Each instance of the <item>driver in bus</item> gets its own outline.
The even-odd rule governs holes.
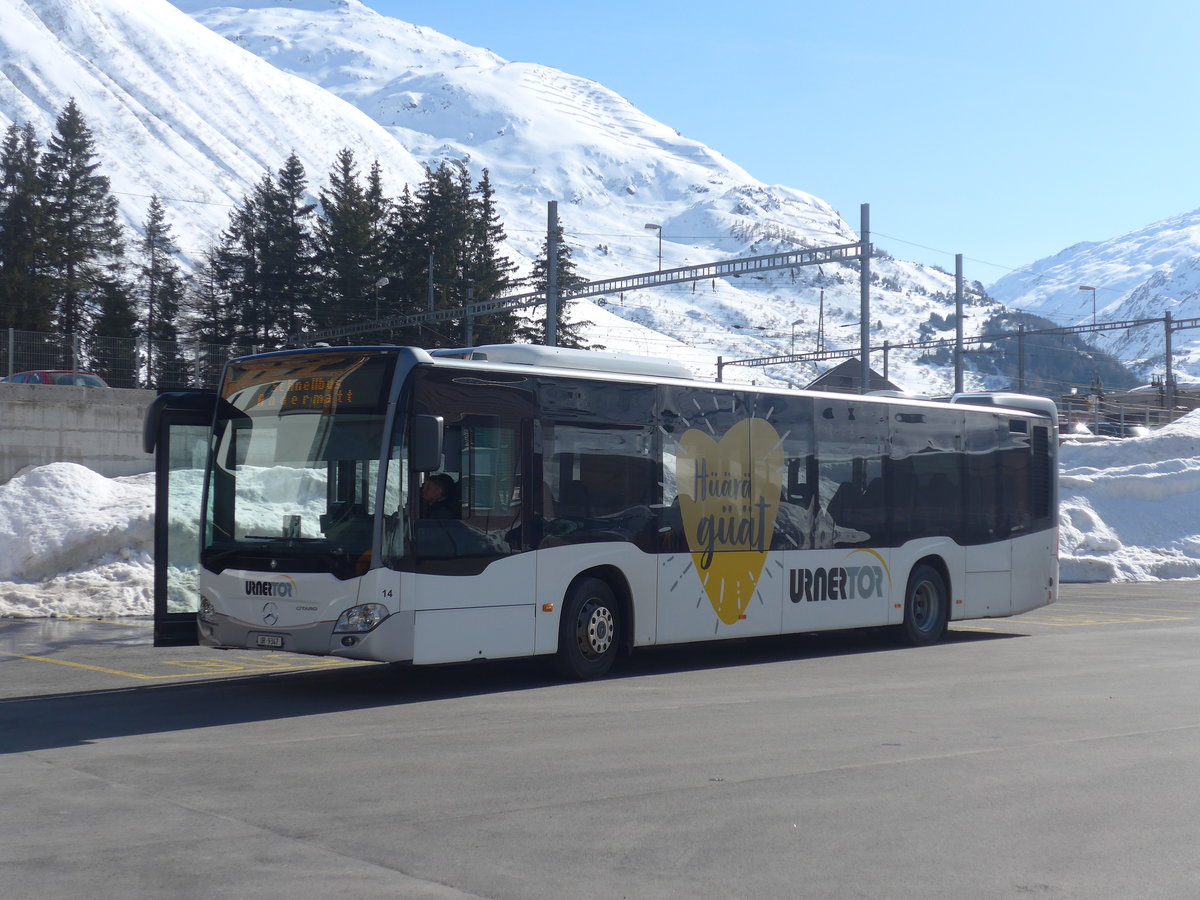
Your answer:
[[[423,519],[460,519],[460,512],[456,498],[456,484],[450,475],[443,473],[434,473],[427,476],[421,488],[421,497],[423,505]]]

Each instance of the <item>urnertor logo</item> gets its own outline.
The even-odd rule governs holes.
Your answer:
[[[245,580],[245,592],[247,596],[254,596],[284,598],[291,598],[295,596],[295,583],[289,578],[284,581]]]
[[[865,548],[858,548],[847,554],[847,562],[859,554],[870,554],[879,565],[866,564],[831,567],[790,569],[790,598],[793,603],[865,599],[881,599],[885,594],[884,579],[890,592],[891,580],[890,572],[885,562],[878,552]]]

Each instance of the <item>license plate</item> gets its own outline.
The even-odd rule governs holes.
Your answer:
[[[259,634],[256,639],[258,648],[282,648],[284,645],[284,639],[282,635],[264,634]]]

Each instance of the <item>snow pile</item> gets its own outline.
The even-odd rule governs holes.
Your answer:
[[[1138,581],[1200,577],[1200,436],[1200,410],[1143,437],[1063,444],[1060,459],[1061,526],[1060,531],[1061,577],[1064,582],[1113,581]]]
[[[28,470],[0,486],[0,616],[52,616],[149,615],[152,611],[154,474],[107,478],[74,463],[56,463]]]
[[[58,463],[29,470],[0,487],[0,617],[151,615],[153,574],[152,546],[153,474],[108,479],[72,463]],[[1143,437],[1064,443],[1061,453],[1061,577],[1064,582],[1143,581],[1200,577],[1200,411]],[[197,513],[199,481],[175,483],[175,496],[185,499],[172,510],[172,528],[179,547],[195,541]],[[168,575],[171,585],[186,577],[178,572]]]

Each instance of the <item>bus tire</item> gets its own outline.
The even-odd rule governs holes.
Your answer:
[[[921,646],[933,644],[940,640],[945,633],[948,617],[949,597],[945,579],[937,569],[927,564],[920,564],[914,568],[909,577],[905,593],[904,618],[901,628],[905,640],[912,645]]]
[[[618,651],[618,637],[620,633],[620,610],[612,589],[604,580],[593,577],[577,579],[565,598],[560,623],[559,646],[555,661],[557,669],[566,677],[577,680],[586,680],[602,677],[610,670]]]

